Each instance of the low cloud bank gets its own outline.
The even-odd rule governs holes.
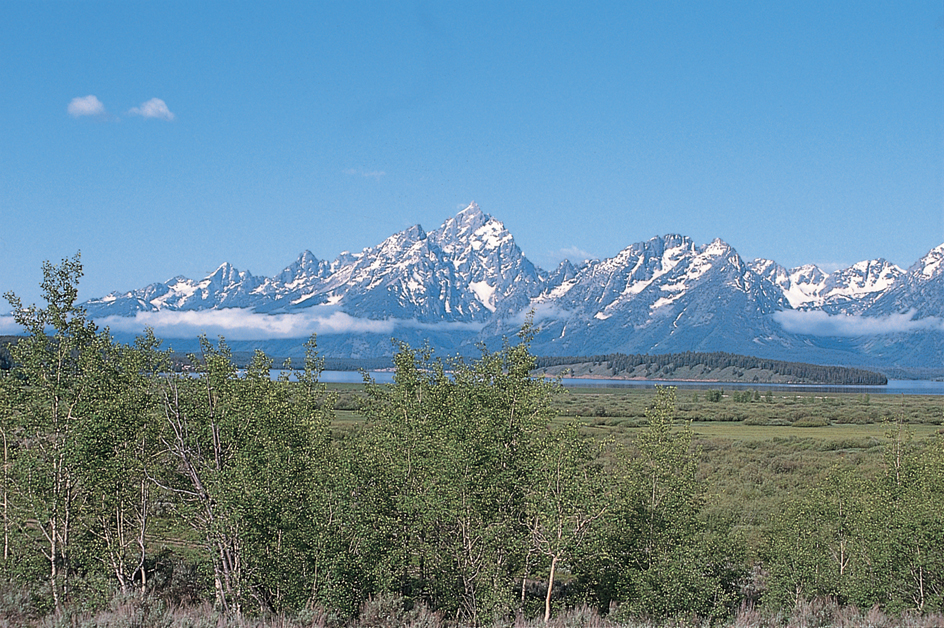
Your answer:
[[[424,323],[412,320],[391,319],[377,320],[358,318],[333,308],[313,308],[293,313],[271,314],[257,313],[249,309],[228,308],[219,310],[139,312],[133,317],[111,316],[95,320],[98,325],[109,327],[112,331],[128,333],[141,333],[145,327],[151,327],[159,338],[193,338],[203,333],[211,337],[220,336],[235,340],[257,340],[303,338],[312,334],[325,335],[353,333],[374,333],[391,335],[397,328],[407,328],[444,331],[478,331],[483,326],[475,323]]]
[[[944,331],[944,319],[938,317],[914,318],[914,311],[878,317],[867,317],[847,315],[832,315],[819,311],[784,310],[774,313],[773,317],[787,332],[819,336],[844,337],[883,335],[897,333],[907,333],[926,330]]]

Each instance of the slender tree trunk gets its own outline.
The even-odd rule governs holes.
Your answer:
[[[138,516],[138,534],[136,539],[138,547],[138,561],[135,571],[140,574],[140,592],[143,597],[147,585],[146,566],[146,553],[145,536],[148,519],[149,499],[149,485],[146,477],[142,477],[140,484],[140,498]],[[133,573],[132,580],[137,574]]]
[[[545,611],[544,622],[546,625],[549,621],[551,612],[551,601],[556,571],[556,567],[558,560],[558,554],[554,554],[552,559],[545,602]]]
[[[49,559],[50,565],[50,586],[55,608],[58,612],[62,610],[57,581],[59,576],[57,567],[58,557],[57,532],[55,519],[50,520],[50,528],[51,532],[49,541],[50,545]]]
[[[9,558],[9,529],[10,523],[8,509],[8,483],[9,479],[8,458],[8,445],[5,431],[0,427],[0,434],[2,434],[3,444],[3,493],[2,497],[3,501],[4,540],[3,557],[5,563]]]

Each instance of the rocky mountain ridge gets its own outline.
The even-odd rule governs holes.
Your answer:
[[[426,340],[445,352],[474,352],[476,343],[494,346],[519,328],[527,312],[532,311],[540,327],[533,350],[550,356],[619,352],[728,351],[769,358],[871,366],[944,366],[944,243],[906,270],[881,259],[863,261],[829,274],[810,264],[787,270],[772,260],[743,261],[733,248],[719,239],[699,247],[688,237],[672,234],[632,244],[611,258],[574,264],[566,261],[549,273],[528,261],[504,225],[473,203],[432,232],[415,225],[357,253],[344,252],[331,262],[320,260],[307,250],[275,277],[258,277],[225,263],[201,281],[180,277],[123,293],[113,293],[85,304],[91,315],[108,323],[137,317],[237,310],[287,320],[304,317],[327,355],[358,357],[389,354],[391,335],[417,345]],[[283,335],[275,339],[260,331],[256,347],[289,346],[293,338]],[[363,323],[356,329],[322,324],[329,318]]]

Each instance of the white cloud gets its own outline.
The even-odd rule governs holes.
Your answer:
[[[441,331],[445,330],[452,331],[479,331],[484,328],[484,323],[466,322],[422,322],[413,320],[395,319],[388,319],[395,323],[398,327],[428,330],[435,331]]]
[[[570,312],[551,303],[536,303],[527,308],[520,311],[508,320],[514,324],[520,326],[527,320],[528,316],[533,314],[533,322],[537,324],[543,321],[552,320],[566,319],[570,316]]]
[[[73,117],[105,115],[105,108],[102,102],[94,95],[89,95],[84,97],[77,97],[72,99],[67,107],[67,112]]]
[[[944,319],[933,317],[914,319],[914,312],[908,312],[878,317],[867,317],[847,315],[832,315],[819,311],[784,310],[774,313],[773,318],[788,332],[818,336],[847,337],[883,335],[903,332],[908,333],[923,330],[933,330],[944,331]]]
[[[328,312],[308,311],[300,313],[267,315],[247,309],[228,308],[219,310],[139,312],[133,317],[112,316],[95,321],[114,330],[139,334],[145,327],[152,327],[158,337],[179,338],[191,338],[203,333],[212,336],[220,335],[237,340],[246,340],[280,338],[300,338],[309,336],[313,333],[328,334],[351,332],[367,332],[390,333],[395,325],[388,321],[372,321],[364,319],[357,319],[339,311]]]
[[[157,337],[174,338],[192,338],[204,333],[211,337],[222,336],[235,340],[255,340],[285,338],[305,338],[312,334],[327,335],[347,333],[371,333],[392,334],[397,327],[450,330],[466,330],[475,331],[481,328],[481,324],[459,323],[422,323],[415,321],[394,319],[376,320],[357,318],[333,308],[309,308],[297,313],[270,314],[257,313],[249,309],[230,308],[218,310],[138,312],[134,317],[112,316],[96,320],[97,325],[109,327],[113,331],[129,333],[141,333],[145,327],[152,327]]]
[[[176,117],[168,108],[165,102],[158,98],[153,98],[128,111],[129,115],[138,115],[147,118],[154,118],[169,121],[173,121]]]

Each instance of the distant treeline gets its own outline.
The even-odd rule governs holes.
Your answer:
[[[886,385],[888,380],[883,374],[856,368],[818,365],[765,359],[722,352],[699,353],[695,351],[656,355],[635,354],[629,355],[619,353],[589,356],[545,356],[536,358],[538,369],[583,363],[605,364],[614,377],[632,371],[641,366],[645,366],[651,371],[668,371],[684,367],[693,367],[701,365],[711,370],[719,370],[731,367],[744,371],[752,369],[762,369],[778,375],[794,378],[799,381],[839,385]]]
[[[881,373],[850,367],[817,365],[805,363],[773,360],[722,352],[685,352],[655,355],[615,353],[611,354],[587,356],[536,356],[536,369],[589,363],[606,365],[613,376],[629,373],[641,366],[654,374],[659,373],[663,378],[678,368],[702,366],[709,370],[720,370],[732,367],[742,371],[760,369],[801,382],[806,382],[836,385],[887,385],[887,377]],[[393,357],[359,358],[343,358],[325,357],[324,369],[334,371],[380,370],[393,368]],[[11,369],[9,344],[19,341],[19,336],[0,336],[0,369]],[[170,353],[170,362],[174,371],[189,370],[191,365],[187,355]],[[236,352],[233,357],[237,367],[244,368],[252,362],[252,353]],[[276,367],[281,366],[285,360],[280,358],[272,358]],[[293,360],[293,364],[298,364],[300,360]]]

